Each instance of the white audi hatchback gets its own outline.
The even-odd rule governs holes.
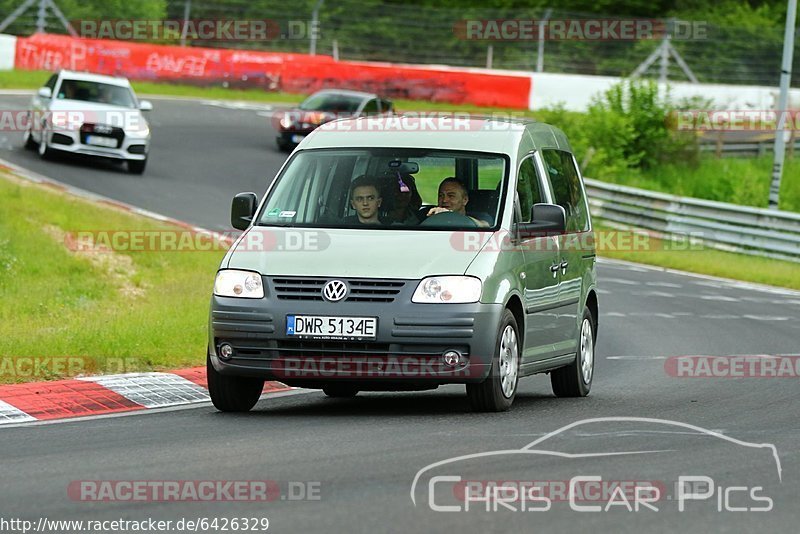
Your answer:
[[[152,110],[152,104],[145,100],[138,100],[129,82],[126,78],[62,70],[52,75],[43,87],[39,88],[31,101],[28,125],[24,138],[26,148],[31,149],[37,148],[41,157],[46,159],[58,152],[71,153],[126,161],[130,172],[140,174],[144,172],[148,157],[151,136],[149,125],[142,112]]]

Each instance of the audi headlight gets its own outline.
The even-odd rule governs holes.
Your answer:
[[[217,274],[214,286],[214,294],[218,296],[245,298],[253,298],[255,299],[264,297],[264,290],[260,274],[252,271],[229,270],[220,270]]]
[[[419,284],[412,298],[412,302],[419,303],[468,303],[477,302],[480,298],[482,286],[481,282],[478,278],[467,276],[439,276],[424,278]]]
[[[51,122],[54,128],[54,129],[67,130],[75,130],[80,128],[83,122],[83,114],[78,112],[53,112],[51,116]]]

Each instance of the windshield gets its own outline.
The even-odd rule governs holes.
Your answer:
[[[82,101],[105,104],[121,107],[130,108],[135,108],[136,104],[134,96],[129,88],[122,86],[89,81],[64,79],[61,84],[57,96],[58,99]]]
[[[317,226],[371,229],[491,229],[498,223],[507,164],[504,156],[494,154],[412,149],[331,149],[303,151],[295,155],[278,178],[256,223],[265,226]]]
[[[353,113],[357,111],[359,106],[363,99],[361,97],[332,93],[313,94],[300,105],[300,110],[313,111],[349,112]]]

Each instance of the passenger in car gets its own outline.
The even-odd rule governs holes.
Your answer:
[[[490,227],[489,223],[485,221],[467,214],[466,207],[469,201],[468,191],[466,187],[461,181],[454,177],[447,177],[440,183],[438,191],[438,207],[434,207],[429,210],[427,214],[428,217],[436,214],[450,211],[455,212],[468,217],[474,221],[477,226],[484,227]]]
[[[384,191],[386,195],[390,200],[389,205],[386,210],[386,217],[388,221],[394,224],[413,225],[419,224],[420,220],[417,213],[422,204],[422,199],[419,193],[413,176],[409,174],[393,173],[384,180]]]
[[[350,189],[350,203],[352,208],[356,211],[355,215],[345,217],[342,221],[344,224],[367,225],[381,225],[386,223],[379,216],[379,209],[382,203],[382,198],[376,181],[362,174],[352,182]]]

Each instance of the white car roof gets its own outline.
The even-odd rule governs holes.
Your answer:
[[[130,87],[130,83],[128,79],[123,77],[117,77],[78,71],[62,70],[60,74],[62,79],[66,78],[72,80],[95,82],[126,87]]]

